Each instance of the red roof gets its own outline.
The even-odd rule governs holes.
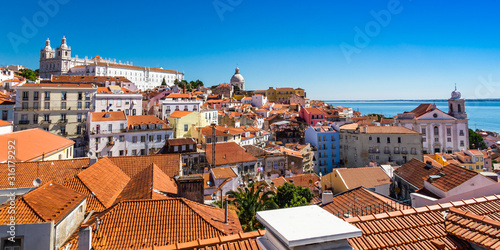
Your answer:
[[[246,150],[237,144],[233,142],[228,142],[226,143],[216,143],[215,150],[216,148],[216,165],[224,165],[245,162],[257,161],[258,159],[246,152]],[[211,165],[212,161],[212,144],[207,144],[206,153],[207,151],[207,160]]]

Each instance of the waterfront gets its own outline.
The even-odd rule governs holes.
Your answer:
[[[419,104],[428,103],[436,104],[437,108],[445,112],[448,112],[448,101],[435,101],[431,102],[421,101],[324,101],[327,103],[336,106],[350,107],[357,111],[361,112],[364,115],[373,113],[382,114],[388,117],[396,116],[398,113],[402,113],[405,111],[410,111],[417,107]],[[469,128],[474,129],[480,129],[500,132],[500,101],[466,101],[466,110],[469,120]]]

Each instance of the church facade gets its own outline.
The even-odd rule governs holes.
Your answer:
[[[423,151],[424,154],[460,152],[468,149],[469,144],[468,121],[467,114],[465,108],[465,100],[461,98],[461,94],[455,89],[448,100],[448,112],[446,113],[437,108],[435,104],[422,104],[410,112],[405,112],[396,116],[395,121],[396,125],[405,127],[421,133],[422,137]]]
[[[173,70],[169,70],[161,68],[151,68],[147,67],[133,66],[131,62],[122,63],[121,61],[116,62],[116,59],[106,59],[96,56],[90,59],[86,58],[71,57],[71,47],[67,45],[65,36],[63,37],[60,46],[54,50],[51,46],[49,38],[46,41],[46,45],[40,52],[40,60],[39,69],[40,77],[46,79],[50,79],[52,75],[74,75],[97,76],[121,76],[125,77],[136,85],[138,89],[142,90],[151,89],[161,85],[164,78],[168,86],[173,86],[175,79],[184,80],[184,73]]]

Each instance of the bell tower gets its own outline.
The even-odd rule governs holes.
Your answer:
[[[455,84],[455,90],[451,93],[451,97],[448,101],[449,110],[448,113],[449,115],[454,117],[458,119],[467,119],[467,114],[465,110],[465,101],[462,97],[461,99],[461,94],[457,89]]]

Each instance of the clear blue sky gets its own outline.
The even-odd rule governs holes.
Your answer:
[[[2,1],[2,24],[0,44],[0,65],[21,64],[34,69],[38,68],[39,52],[48,36],[54,48],[60,44],[61,37],[65,35],[73,55],[109,57],[124,61],[132,61],[134,65],[166,68],[184,71],[187,80],[199,79],[210,85],[228,82],[238,64],[245,79],[247,89],[265,89],[269,86],[305,87],[308,97],[315,99],[407,99],[448,98],[455,82],[465,98],[500,98],[500,25],[499,4],[494,1],[426,1],[422,0],[378,1],[274,1],[246,0],[162,1],[158,0],[134,1],[58,0],[63,3],[58,5],[59,10],[46,12],[36,1]],[[39,26],[35,32],[23,32],[23,17]],[[371,13],[390,13],[390,21],[378,21]],[[363,31],[370,41],[354,40],[357,36],[356,27]],[[346,57],[341,49],[351,45],[351,55]],[[17,45],[11,42],[14,36],[19,40]],[[52,2],[56,0],[42,0],[39,2]]]

